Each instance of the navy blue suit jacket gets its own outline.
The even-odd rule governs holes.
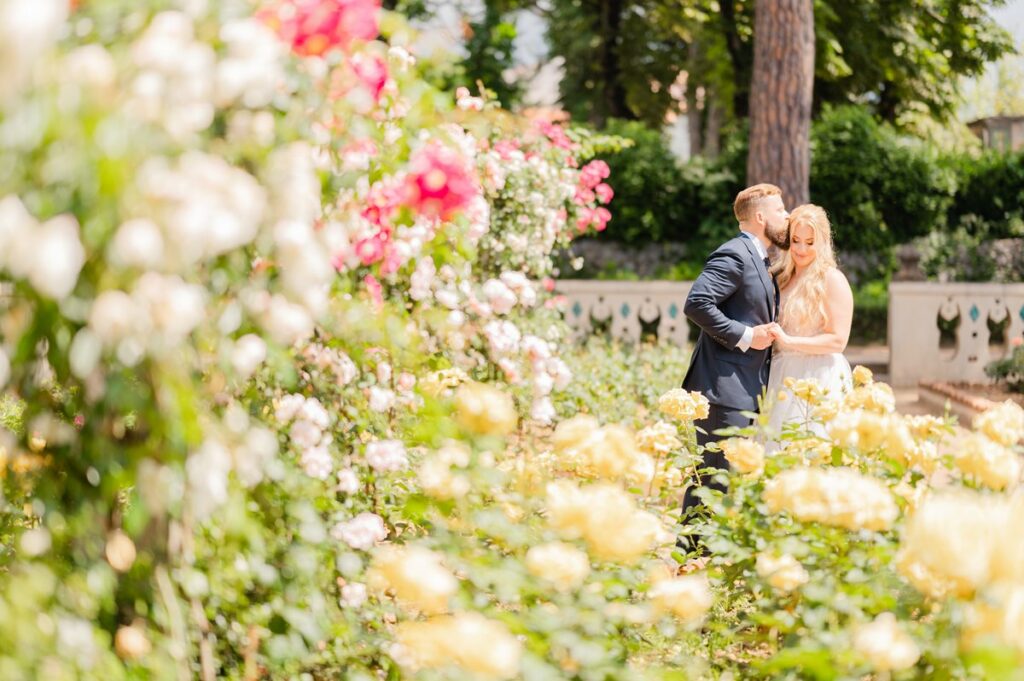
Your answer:
[[[751,238],[741,235],[725,243],[710,255],[703,270],[692,286],[684,307],[684,314],[701,329],[683,384],[683,389],[699,391],[714,405],[740,410],[757,411],[757,400],[767,383],[770,366],[771,349],[742,351],[737,348],[745,329],[774,321],[777,317],[778,291]]]

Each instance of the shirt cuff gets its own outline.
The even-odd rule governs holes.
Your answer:
[[[753,340],[754,331],[752,327],[746,326],[743,334],[736,347],[743,352],[747,352],[749,349]]]

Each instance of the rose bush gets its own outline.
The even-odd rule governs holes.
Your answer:
[[[821,402],[812,385],[795,390],[821,428],[787,430],[783,452],[772,455],[742,432],[724,445],[737,470],[727,495],[709,492],[705,533],[715,553],[707,572],[677,576],[674,546],[680,494],[698,459],[693,421],[708,413],[704,397],[676,389],[686,354],[673,347],[573,346],[550,289],[551,251],[609,224],[614,179],[597,155],[617,141],[513,116],[465,90],[452,96],[430,89],[418,75],[411,28],[373,0],[299,0],[119,3],[0,0],[0,135],[5,143],[0,172],[0,380],[6,392],[0,407],[0,678],[36,678],[604,678],[718,675],[817,676],[998,672],[1019,655],[1019,541],[1017,486],[1022,415],[1009,406],[984,418],[965,446],[949,451],[946,423],[894,414],[891,392],[859,371],[859,387],[842,404]]]

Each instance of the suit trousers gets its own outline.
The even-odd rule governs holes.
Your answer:
[[[706,432],[697,432],[697,443],[701,446],[706,446],[710,443],[720,441],[724,437],[714,434],[715,430],[731,427],[745,427],[751,425],[751,419],[743,414],[744,410],[710,404],[708,418],[695,422],[696,426]],[[726,486],[710,478],[713,473],[699,475],[697,480],[692,480],[685,492],[681,521],[684,526],[698,516],[703,508],[703,503],[695,493],[698,488],[705,486],[725,492]],[[731,469],[722,451],[704,450],[702,468],[715,468],[726,471]],[[678,545],[683,549],[707,553],[697,534],[682,537]]]

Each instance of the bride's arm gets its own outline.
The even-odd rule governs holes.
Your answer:
[[[843,352],[848,344],[852,321],[853,309],[853,297],[851,288],[845,276],[837,269],[830,269],[825,276],[825,303],[828,319],[823,333],[813,336],[801,337],[788,335],[777,326],[777,344],[782,348],[810,354],[829,354]]]

